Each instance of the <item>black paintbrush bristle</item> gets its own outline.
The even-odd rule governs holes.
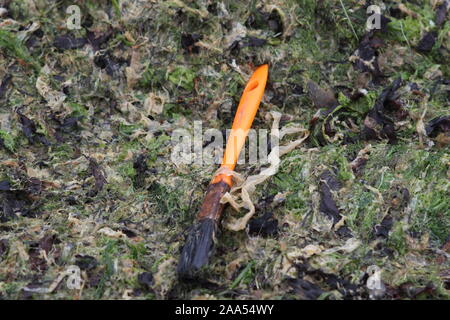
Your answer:
[[[207,264],[214,245],[214,239],[217,228],[217,222],[213,219],[206,218],[196,222],[189,231],[186,242],[183,248],[178,265],[177,271],[180,277],[186,279],[193,278],[197,276],[201,268]]]

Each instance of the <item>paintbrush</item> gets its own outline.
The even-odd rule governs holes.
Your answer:
[[[207,264],[213,249],[215,237],[224,205],[220,203],[222,196],[229,191],[232,185],[232,177],[223,172],[215,175],[208,187],[200,210],[196,217],[196,220],[188,233],[186,241],[181,254],[177,270],[180,278],[192,278],[198,275],[199,271]],[[268,65],[266,64],[257,68],[249,80],[244,90],[233,122],[232,129],[229,135],[221,167],[224,171],[229,170],[233,170],[237,162],[238,158],[263,96],[268,76]]]

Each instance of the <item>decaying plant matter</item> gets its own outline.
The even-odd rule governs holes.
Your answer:
[[[0,299],[435,299],[449,299],[450,201],[449,192],[450,4],[448,0],[401,1],[297,0],[226,1],[212,0],[167,1],[130,0],[38,1],[0,0]],[[197,281],[179,279],[177,271],[188,231],[193,224],[218,166],[198,163],[181,164],[171,161],[173,132],[181,128],[194,135],[194,121],[201,121],[204,131],[210,128],[221,130],[231,129],[242,90],[257,65],[270,64],[270,78],[252,128],[268,130],[267,135],[279,134],[279,146],[268,144],[268,162],[239,164],[230,172],[235,182],[220,200],[224,207],[221,222],[194,226],[191,233],[204,238],[205,253],[213,243],[210,235],[215,233],[214,251]],[[381,5],[380,30],[367,30],[368,5]],[[68,28],[72,20],[66,10],[72,4],[80,8],[80,26]]]

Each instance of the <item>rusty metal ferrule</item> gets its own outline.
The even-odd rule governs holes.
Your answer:
[[[220,203],[220,201],[224,194],[230,190],[230,186],[224,181],[218,181],[220,182],[213,183],[208,186],[203,203],[199,212],[197,216],[197,220],[210,219],[217,221],[219,221],[223,210],[224,204]]]

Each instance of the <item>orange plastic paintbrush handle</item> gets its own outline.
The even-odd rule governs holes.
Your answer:
[[[245,143],[246,138],[250,129],[264,93],[265,88],[268,76],[268,65],[266,64],[258,67],[249,80],[244,90],[239,103],[228,140],[221,168],[226,168],[233,170],[237,162],[240,153]],[[219,174],[213,179],[212,183],[223,181],[232,186],[231,177],[224,174]]]

